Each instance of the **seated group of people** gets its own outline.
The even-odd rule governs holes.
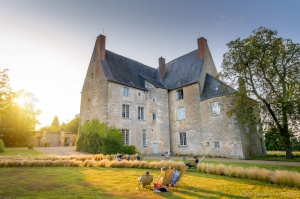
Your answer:
[[[117,155],[116,159],[117,161],[121,161],[122,159],[126,159],[122,157],[124,157],[124,154],[120,154],[118,155]],[[137,154],[136,153],[135,158],[136,160],[140,160],[142,158]],[[130,155],[127,155],[127,158],[126,158],[128,161],[131,160]]]
[[[165,186],[163,185],[165,176],[167,169],[164,167],[161,168],[161,173],[157,180],[155,181],[154,185],[154,189],[158,188],[156,186],[156,185],[160,185],[158,186],[163,187]],[[170,167],[168,168],[173,170],[172,175],[172,180],[170,184],[166,186],[176,186],[176,181],[179,175],[178,171],[171,165],[172,166],[168,166]],[[143,178],[141,177],[139,177],[138,180],[141,184],[143,180]],[[146,171],[144,175],[149,175],[149,171]]]

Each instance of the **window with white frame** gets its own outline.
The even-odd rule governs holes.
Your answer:
[[[129,130],[127,129],[122,129],[122,140],[124,145],[129,145]]]
[[[185,108],[183,107],[181,107],[177,109],[177,119],[180,120],[184,120],[185,118]]]
[[[177,95],[177,100],[179,100],[183,99],[184,95],[183,94],[183,89],[178,90],[176,91]]]
[[[212,102],[212,115],[220,115],[220,106],[219,102]]]
[[[143,144],[142,142],[143,146],[147,146],[146,137],[146,130],[143,130],[142,133],[142,140]]]
[[[122,107],[122,118],[129,118],[129,105],[123,104]]]
[[[144,120],[144,107],[138,107],[138,119],[140,120]]]
[[[156,119],[156,114],[154,112],[152,115],[152,120],[155,121]]]
[[[180,146],[186,146],[187,145],[186,134],[187,133],[183,132],[181,133],[180,134]]]
[[[214,143],[214,147],[215,149],[219,149],[220,148],[219,141],[215,141]]]
[[[128,96],[129,88],[127,87],[123,87],[123,96]]]

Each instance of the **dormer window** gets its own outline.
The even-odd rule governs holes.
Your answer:
[[[128,94],[129,88],[127,87],[123,87],[123,96],[128,96]]]
[[[219,86],[215,87],[216,92],[218,89],[219,91]]]
[[[178,90],[176,91],[177,95],[177,100],[182,100],[184,97],[183,93],[183,89]]]

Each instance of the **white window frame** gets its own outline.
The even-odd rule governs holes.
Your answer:
[[[220,149],[220,145],[219,141],[215,141],[214,144],[214,148],[216,149]]]
[[[183,132],[179,133],[179,145],[182,146],[187,146],[186,132]]]
[[[177,100],[181,100],[185,98],[184,97],[183,89],[180,89],[176,91],[176,98]]]
[[[177,120],[184,120],[185,118],[185,107],[181,107],[177,109]]]
[[[127,87],[123,87],[123,96],[128,96],[129,94],[129,88]]]
[[[130,111],[130,105],[124,104],[122,104],[122,118],[129,118],[130,114],[129,115]]]
[[[146,131],[144,128],[142,131],[142,144],[143,146],[147,146],[147,142]]]
[[[145,108],[140,106],[138,108],[138,120],[144,120],[145,118]]]
[[[130,145],[130,130],[128,129],[122,129],[121,134],[122,132],[122,141],[124,145]]]
[[[219,101],[215,101],[217,102],[213,102],[211,103],[212,111],[212,115],[215,116],[220,115],[221,114],[221,110]]]

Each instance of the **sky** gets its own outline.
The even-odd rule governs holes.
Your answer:
[[[0,70],[9,69],[10,84],[14,92],[23,89],[34,94],[37,99],[36,108],[42,111],[39,117],[40,124],[37,128],[51,125],[53,118],[58,115],[60,123],[69,121],[80,113],[81,90],[97,36],[103,33],[106,37],[106,49],[154,68],[158,68],[158,58],[162,56],[168,62],[192,51],[197,49],[197,38],[202,37],[206,38],[218,72],[221,71],[222,57],[228,50],[226,44],[238,38],[243,39],[251,35],[252,31],[262,26],[272,30],[277,30],[280,37],[289,38],[295,43],[300,43],[300,27],[299,23],[300,15],[300,1],[296,0],[285,1],[281,0],[253,0],[249,1],[233,0],[154,0],[150,1],[142,0],[24,0],[0,0]]]

